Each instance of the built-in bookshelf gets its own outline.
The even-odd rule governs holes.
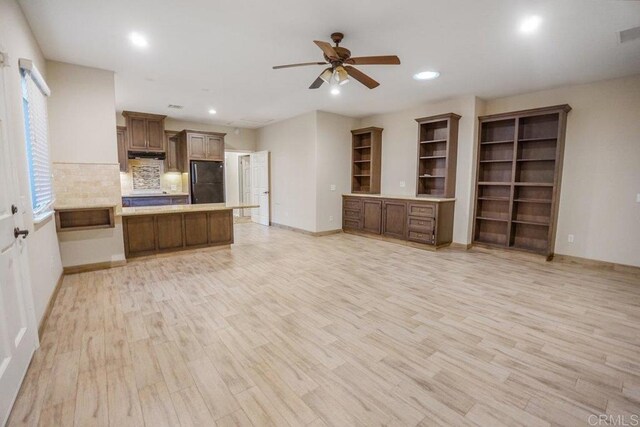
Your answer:
[[[381,182],[381,160],[382,128],[372,127],[367,128],[352,130],[352,193],[360,193],[379,194]]]
[[[457,150],[458,126],[460,116],[453,113],[449,113],[436,116],[426,117],[416,119],[419,127],[418,135],[416,196],[421,197],[455,197],[455,181]]]
[[[564,143],[567,113],[572,109],[567,104],[551,107],[480,117],[474,235],[474,242],[528,251],[543,254],[549,258],[553,256],[564,147]]]

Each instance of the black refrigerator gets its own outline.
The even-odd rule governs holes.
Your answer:
[[[216,161],[190,161],[190,177],[191,199],[191,204],[214,203],[225,203],[224,174],[224,162]]]

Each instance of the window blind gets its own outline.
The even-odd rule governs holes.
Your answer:
[[[41,75],[31,61],[20,59],[20,66],[22,81],[23,111],[25,120],[25,131],[30,181],[30,186],[34,221],[42,220],[52,213],[54,199],[53,194],[50,156],[49,150],[47,110],[47,102],[46,98],[50,93],[49,89]]]

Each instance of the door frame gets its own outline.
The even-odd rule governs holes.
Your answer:
[[[241,204],[249,204],[251,201],[251,181],[249,178],[249,200],[246,200],[244,190],[244,185],[245,183],[242,165],[243,160],[247,160],[249,163],[249,177],[251,173],[250,166],[250,152],[240,154],[238,157],[238,183],[239,199]],[[241,209],[240,217],[246,218],[251,216],[250,210],[246,209]]]

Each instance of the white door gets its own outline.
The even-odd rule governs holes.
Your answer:
[[[21,213],[16,211],[19,199],[14,161],[7,136],[5,107],[6,103],[2,63],[2,55],[0,52],[0,189],[0,262],[0,424],[4,426],[27,369],[33,353],[38,344],[36,324],[28,275],[26,268],[26,248],[22,238],[14,237],[14,228],[21,225]]]
[[[270,210],[269,155],[268,151],[250,153],[251,183],[251,189],[252,193],[251,204],[259,204],[259,208],[253,208],[251,217],[253,222],[268,226],[270,225]]]

